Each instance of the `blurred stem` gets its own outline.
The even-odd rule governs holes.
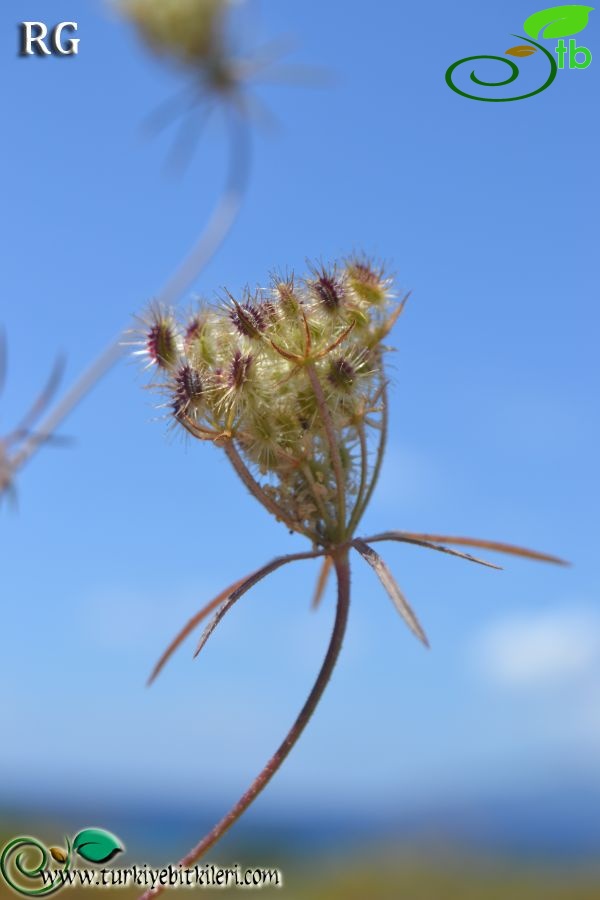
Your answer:
[[[326,656],[314,685],[299,715],[281,745],[248,789],[230,811],[215,826],[178,864],[184,868],[192,867],[228,830],[240,817],[270,781],[300,737],[316,708],[329,681],[339,655],[346,629],[350,599],[350,570],[348,556],[348,547],[338,551],[333,558],[337,576],[338,588],[338,596],[335,621]],[[164,888],[159,886],[144,893],[139,900],[149,900],[163,892]]]
[[[240,117],[232,113],[228,120],[230,135],[230,159],[226,185],[207,224],[203,229],[195,245],[167,281],[155,299],[158,305],[173,305],[191,285],[218,250],[230,232],[240,211],[249,177],[251,154],[250,134],[247,123]],[[97,383],[116,363],[125,352],[122,344],[123,332],[119,334],[84,371],[42,422],[34,435],[29,436],[8,462],[11,472],[15,473],[23,466]]]

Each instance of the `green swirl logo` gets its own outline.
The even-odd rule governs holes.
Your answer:
[[[456,93],[469,99],[487,102],[509,102],[525,99],[536,95],[547,89],[555,80],[558,70],[565,68],[565,62],[570,69],[586,69],[592,61],[592,54],[588,48],[577,45],[574,39],[570,39],[567,46],[562,38],[579,33],[586,27],[592,7],[579,5],[567,5],[544,9],[526,18],[523,27],[526,35],[512,35],[528,43],[512,47],[505,51],[505,56],[483,55],[476,55],[463,58],[450,65],[445,74],[446,83]],[[517,64],[504,56],[523,57],[531,56],[540,50],[549,63],[548,75],[542,85],[533,90],[513,96],[479,96],[459,87],[454,80],[455,71],[461,66],[481,60],[493,60],[509,67],[510,74],[502,80],[488,81],[478,78],[474,68],[470,73],[470,80],[476,85],[487,88],[499,88],[515,82],[520,74]],[[553,53],[534,39],[541,37],[547,39],[560,38]]]
[[[55,847],[47,848],[38,838],[23,836],[13,839],[4,847],[0,856],[0,872],[7,885],[15,892],[23,896],[34,897],[50,896],[69,884],[69,879],[60,876],[69,871],[74,853],[86,861],[95,864],[102,864],[107,862],[123,849],[117,838],[109,832],[99,829],[92,828],[80,831],[72,841],[65,837],[66,849]]]
[[[6,882],[13,890],[23,895],[32,897],[48,895],[54,893],[63,886],[62,882],[56,881],[35,887],[27,887],[27,883],[43,881],[43,874],[50,871],[50,855],[56,860],[64,854],[59,848],[47,849],[39,840],[29,837],[18,837],[5,846],[0,859],[0,871]],[[68,870],[71,859],[71,846],[67,839],[67,850],[64,856],[64,864],[63,871]]]

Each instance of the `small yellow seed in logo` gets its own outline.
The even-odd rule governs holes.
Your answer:
[[[64,863],[67,861],[68,855],[63,849],[54,847],[50,849],[50,853],[55,861],[59,863]]]
[[[532,55],[536,52],[536,48],[530,45],[517,45],[505,51],[505,54],[510,55],[517,57],[524,57]]]

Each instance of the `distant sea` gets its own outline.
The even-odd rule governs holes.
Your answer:
[[[559,789],[547,787],[458,800],[447,800],[442,804],[381,813],[374,810],[340,814],[322,808],[313,812],[290,810],[282,813],[263,815],[258,809],[250,810],[211,855],[211,859],[231,859],[239,852],[245,856],[269,853],[271,858],[308,857],[313,861],[333,854],[364,853],[383,844],[422,849],[440,848],[540,862],[575,863],[600,862],[600,792],[578,783]],[[150,862],[175,860],[226,812],[227,806],[199,807],[195,797],[189,807],[147,807],[141,802],[123,804],[113,800],[86,802],[65,798],[7,796],[6,783],[0,796],[0,830],[39,834],[61,828],[70,835],[87,826],[98,826],[114,832],[125,843],[129,858]]]

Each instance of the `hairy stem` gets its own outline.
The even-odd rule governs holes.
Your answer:
[[[436,544],[447,544],[481,548],[525,558],[565,566],[571,565],[568,561],[553,555],[507,543],[461,536],[453,536],[423,533],[414,533],[398,531],[389,531],[363,539],[370,542],[391,540],[433,547],[433,549],[443,549],[439,546],[432,546]],[[475,559],[474,561],[481,563],[483,561]],[[449,552],[446,547],[442,552]]]
[[[335,529],[335,525],[318,491],[318,486],[311,470],[309,462],[305,462],[300,467],[307,481],[312,496],[324,522],[333,532]]]
[[[300,527],[299,523],[293,522],[287,515],[284,509],[276,503],[254,478],[235,447],[232,437],[224,441],[224,450],[239,477],[254,497],[279,520],[283,522],[289,529],[304,535],[314,542],[318,541],[318,536]]]
[[[351,536],[357,527],[369,503],[377,482],[379,478],[387,441],[388,425],[387,384],[383,379],[381,386],[381,429],[375,464],[372,473],[368,489],[361,503],[356,505],[352,518],[352,525],[349,534]]]
[[[156,663],[148,680],[146,685],[150,686],[157,677],[170,658],[187,637],[192,633],[202,620],[219,607],[230,595],[233,591],[247,580],[250,576],[249,575],[234,582],[222,591],[191,618],[171,642]]]
[[[346,508],[345,497],[346,491],[339,447],[336,440],[335,432],[320,380],[313,364],[308,364],[306,368],[315,396],[327,438],[333,470],[336,478],[339,522],[338,523],[338,536],[342,541],[345,536],[345,526]]]
[[[338,597],[335,621],[326,656],[314,685],[302,709],[283,742],[248,789],[234,806],[197,845],[178,864],[186,869],[195,864],[228,830],[238,819],[270,781],[300,737],[316,708],[334,669],[342,644],[347,622],[350,598],[350,571],[347,548],[334,557],[338,585]],[[163,892],[164,888],[159,886],[144,893],[139,900],[149,900]]]
[[[237,601],[258,582],[281,567],[295,561],[322,557],[326,551],[309,551],[278,557],[252,574],[228,596],[216,613],[202,635],[194,656],[199,654],[221,620]]]
[[[361,421],[357,426],[357,431],[359,438],[361,453],[361,462],[360,479],[355,506],[351,514],[347,533],[351,536],[354,532],[358,524],[360,518],[363,501],[367,487],[368,465],[368,449],[364,423]]]

